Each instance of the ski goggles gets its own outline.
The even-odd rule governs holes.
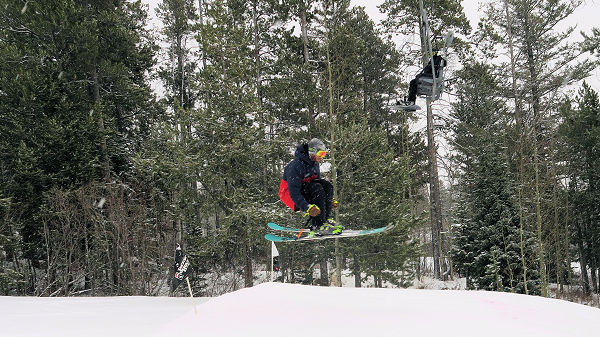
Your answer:
[[[320,150],[316,152],[315,155],[321,158],[323,158],[327,155],[327,151],[321,150]]]
[[[328,152],[325,150],[319,150],[312,148],[310,148],[308,149],[310,154],[313,154],[321,158],[324,158],[327,154]]]

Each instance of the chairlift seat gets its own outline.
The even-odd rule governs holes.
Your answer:
[[[421,74],[417,79],[417,95],[422,96],[430,97],[434,101],[440,98],[443,88],[444,79],[443,76],[443,67],[440,67],[438,73],[438,77],[436,77],[435,82],[436,88],[434,93],[433,87],[434,83],[433,76]]]

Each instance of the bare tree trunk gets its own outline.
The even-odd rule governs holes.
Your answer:
[[[561,246],[563,233],[561,232],[561,228],[559,218],[558,191],[558,181],[556,165],[556,158],[552,158],[552,176],[553,180],[552,193],[552,202],[554,211],[553,224],[555,257],[554,261],[555,265],[555,275],[557,286],[556,297],[559,298],[562,296],[561,291],[562,291],[563,281],[562,281],[564,269],[563,270],[564,253]],[[557,146],[553,141],[553,147]],[[554,153],[554,148],[552,152]]]
[[[200,0],[198,1],[199,7],[199,21],[201,28],[204,24],[205,9],[204,6],[204,0]],[[202,57],[201,55],[203,69],[207,68],[206,67],[206,54],[204,49],[202,47],[201,53]],[[202,39],[202,35],[198,35],[197,39]],[[201,41],[200,44],[202,45]]]
[[[430,98],[427,98],[427,124],[428,150],[429,172],[430,198],[430,216],[432,236],[432,251],[434,263],[434,276],[437,280],[441,278],[441,270],[440,266],[441,258],[441,238],[442,218],[439,180],[437,162],[437,149],[434,137],[434,129],[433,116]]]
[[[523,273],[522,275],[525,293],[528,294],[527,271],[526,257],[524,251],[524,226],[523,203],[523,199],[522,197],[524,181],[523,177],[524,169],[524,157],[523,150],[524,132],[522,118],[521,102],[519,92],[517,87],[516,66],[516,62],[514,54],[513,37],[508,4],[507,0],[504,1],[507,23],[507,31],[509,38],[509,47],[511,62],[512,87],[515,101],[515,121],[517,126],[517,130],[519,138],[519,160],[518,177],[519,181],[518,190],[519,215],[520,231],[520,248]]]
[[[439,280],[442,277],[440,264],[441,260],[441,254],[442,240],[441,236],[442,226],[442,217],[439,179],[437,163],[437,147],[435,143],[433,114],[431,105],[432,101],[428,96],[426,101],[427,111],[427,138],[429,173],[429,185],[430,193],[429,197],[430,207],[430,217],[432,237],[432,255],[434,262],[434,277]],[[419,22],[421,47],[423,52],[422,63],[424,67],[431,59],[426,55],[431,51],[429,47],[430,43],[428,30],[422,18]],[[431,58],[433,71],[435,75],[435,65]],[[421,0],[420,2],[420,8],[424,8]]]
[[[307,10],[305,5],[302,1],[301,7],[301,11],[300,15],[301,23],[300,21],[301,27],[301,31],[303,43],[304,64],[308,64],[309,60],[308,42],[307,23],[307,19],[306,14]]]
[[[308,46],[309,42],[308,35],[307,10],[306,6],[303,0],[300,5],[300,12],[299,14],[300,18],[301,32],[303,44],[304,67],[305,72],[309,64],[310,58]],[[313,130],[315,126],[315,114],[314,109],[309,105],[306,110],[309,132]]]
[[[579,252],[580,257],[579,262],[580,260],[580,268],[583,291],[586,295],[590,295],[590,285],[588,277],[587,266],[587,262],[588,264],[586,253],[584,247],[584,243],[581,225],[581,223],[579,219],[576,220],[577,240],[577,244]]]
[[[260,47],[258,19],[258,0],[253,0],[252,15],[253,19],[254,35],[254,54],[255,70],[256,96],[262,108],[261,86],[262,74],[260,63]],[[262,121],[262,109],[259,113]]]
[[[323,286],[329,286],[329,278],[328,265],[327,258],[323,258],[319,264],[320,266],[320,285]]]
[[[357,254],[354,254],[353,258],[352,269],[354,275],[355,287],[359,289],[362,285],[361,278],[360,266],[358,262],[358,258]]]
[[[333,80],[330,57],[329,42],[328,40],[326,43],[327,64],[328,78],[329,109],[330,123],[330,131],[331,137],[330,142],[331,172],[333,188],[333,198],[338,199],[337,176],[337,167],[335,157],[336,114],[334,113]],[[342,287],[342,277],[341,279],[342,263],[339,239],[335,238],[335,245],[336,267],[336,277],[338,286]],[[335,213],[335,219],[338,220],[338,211],[336,208]]]
[[[533,47],[531,44],[531,38],[528,38],[526,47],[528,68],[531,76],[531,90],[533,111],[534,115],[533,126],[533,143],[534,153],[533,155],[535,180],[534,178],[535,188],[536,222],[538,246],[537,253],[539,262],[542,292],[542,296],[548,297],[548,285],[546,271],[546,266],[542,232],[541,204],[540,179],[540,170],[539,166],[540,160],[539,156],[538,131],[538,127],[541,112],[540,99],[537,76],[533,51]],[[527,23],[525,28],[527,36],[529,36]]]
[[[105,127],[103,117],[103,113],[100,106],[100,86],[97,72],[96,65],[93,65],[92,70],[92,88],[94,108],[94,112],[96,115],[96,121],[98,129],[100,136],[100,142],[99,144],[101,160],[103,169],[103,173],[105,181],[110,181],[110,164],[108,154],[106,136],[105,131]]]
[[[245,280],[245,286],[246,288],[254,286],[253,285],[253,268],[252,263],[251,244],[250,240],[251,240],[248,232],[246,232],[246,236],[245,241],[246,241],[245,254],[244,276]]]
[[[591,278],[592,289],[594,293],[598,293],[597,271],[598,270],[595,259],[593,256],[590,260],[590,264]]]
[[[566,285],[573,285],[572,278],[572,272],[570,266],[572,260],[570,248],[571,243],[570,239],[572,236],[569,229],[570,218],[568,192],[566,195],[566,199],[564,203],[565,207],[565,215],[563,225],[563,230],[562,234],[563,234],[561,242],[562,251],[565,252],[565,260],[568,264],[566,271],[567,275]]]

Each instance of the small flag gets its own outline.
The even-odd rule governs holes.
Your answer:
[[[279,253],[273,241],[272,244],[272,261],[273,271],[279,271],[280,269],[278,262]]]
[[[191,270],[191,266],[187,256],[184,255],[182,249],[178,243],[175,253],[174,277],[172,288],[174,292],[177,287],[188,275]]]

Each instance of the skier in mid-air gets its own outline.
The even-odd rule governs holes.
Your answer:
[[[309,236],[320,235],[334,235],[342,233],[343,227],[335,222],[330,216],[331,209],[337,207],[338,202],[333,199],[333,185],[328,181],[321,177],[319,165],[328,152],[323,142],[317,138],[313,138],[310,142],[299,145],[295,152],[295,157],[291,162],[286,165],[280,185],[279,197],[288,207],[294,211],[301,211],[310,216],[312,221]]]

